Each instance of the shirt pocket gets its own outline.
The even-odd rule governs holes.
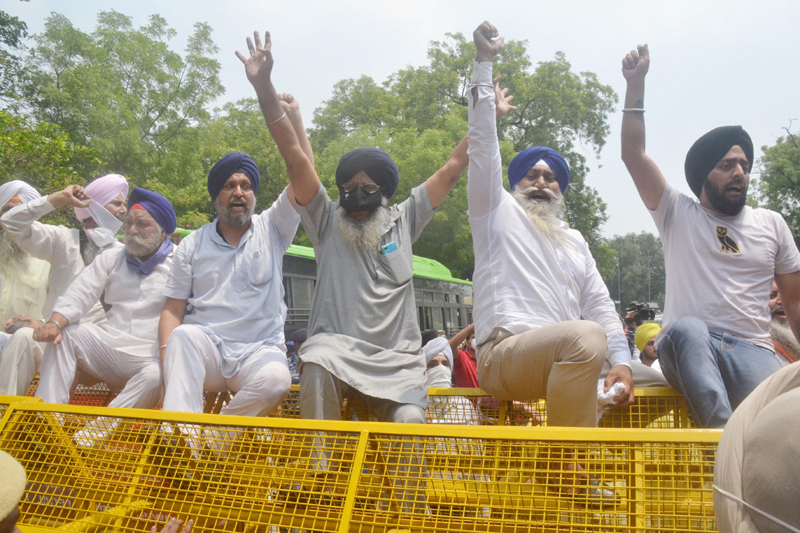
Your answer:
[[[409,282],[413,275],[413,271],[412,258],[403,253],[403,248],[400,248],[388,254],[379,253],[379,268],[388,280],[398,285],[403,285]]]
[[[268,251],[264,250],[256,250],[247,258],[245,264],[247,279],[251,285],[258,286],[266,284],[272,277],[272,270],[271,257]]]

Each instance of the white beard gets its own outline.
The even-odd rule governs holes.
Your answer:
[[[384,206],[380,206],[366,218],[362,220],[354,220],[347,215],[346,210],[340,207],[336,211],[334,216],[337,227],[343,240],[352,248],[366,252],[377,251],[390,219],[388,209]]]
[[[160,247],[164,240],[163,229],[157,224],[157,231],[154,231],[146,237],[138,236],[125,236],[123,241],[129,254],[138,259],[145,257],[155,252]]]
[[[102,252],[101,248],[87,235],[83,251],[83,259],[85,266],[91,264],[96,257]]]
[[[797,358],[800,359],[800,344],[795,337],[789,325],[785,324],[773,319],[770,323],[770,332],[773,339],[784,347]]]
[[[529,187],[524,189],[516,189],[511,193],[515,200],[521,205],[529,219],[545,237],[560,244],[566,244],[564,229],[560,226],[558,217],[560,216],[563,197],[561,193],[556,193],[549,189],[541,189],[537,187]],[[550,201],[542,201],[531,198],[530,194],[539,191],[544,191],[550,199]]]
[[[11,277],[24,268],[27,262],[28,254],[18,247],[14,241],[10,238],[8,234],[4,232],[0,232],[0,267],[6,277]]]

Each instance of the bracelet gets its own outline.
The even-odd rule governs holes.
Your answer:
[[[161,345],[159,348],[159,350],[167,348],[167,345]]]
[[[285,111],[282,116],[275,120],[271,122],[267,122],[267,125],[270,125],[275,124],[286,118],[287,115]]]
[[[642,108],[624,108],[623,107],[622,112],[639,112],[644,113],[646,109]]]
[[[60,334],[62,330],[62,329],[60,325],[57,321],[53,320],[49,320],[45,322],[45,324],[50,323],[51,323],[55,324]]]

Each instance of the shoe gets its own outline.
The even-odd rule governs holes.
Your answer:
[[[578,482],[582,485],[576,493],[565,494],[579,503],[584,505],[588,508],[597,509],[601,509],[607,507],[614,507],[620,503],[620,499],[612,488],[594,476],[590,475],[589,476],[580,478]]]

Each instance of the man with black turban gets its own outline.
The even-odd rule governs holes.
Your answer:
[[[747,193],[754,157],[753,144],[748,134],[739,126],[718,127],[700,137],[689,150],[685,162],[686,180],[699,202],[680,192],[666,180],[652,159],[645,153],[644,84],[650,61],[648,48],[645,44],[623,57],[623,74],[628,84],[622,126],[622,156],[643,201],[655,221],[664,247],[666,274],[666,296],[663,326],[656,343],[662,370],[669,383],[682,392],[697,423],[702,427],[722,428],[743,399],[765,379],[781,367],[770,338],[770,315],[767,304],[774,279],[780,289],[786,315],[796,338],[800,332],[800,256],[788,226],[779,213],[746,205]]]
[[[400,173],[389,155],[377,148],[361,148],[347,153],[341,158],[336,173],[339,201],[331,201],[311,162],[301,148],[293,128],[283,120],[283,110],[270,78],[273,62],[269,33],[263,48],[256,32],[254,45],[248,37],[249,59],[237,53],[256,92],[271,133],[286,162],[305,230],[315,248],[317,264],[317,283],[311,309],[308,338],[299,353],[300,369],[300,407],[302,418],[340,419],[343,396],[361,395],[373,413],[382,421],[424,423],[427,398],[425,371],[412,282],[412,246],[467,165],[466,139],[462,140],[445,165],[424,183],[414,188],[409,198],[399,204],[388,206],[398,186]]]

